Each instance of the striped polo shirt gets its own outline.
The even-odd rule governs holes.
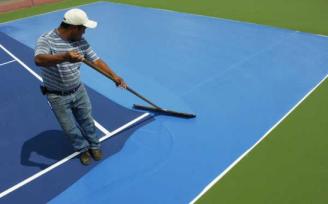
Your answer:
[[[56,65],[48,67],[41,67],[41,73],[44,85],[50,90],[57,91],[67,91],[76,88],[80,83],[80,68],[81,62],[74,63],[68,62],[63,62]],[[35,56],[42,54],[58,54],[63,53],[74,50],[80,52],[87,60],[92,61],[98,60],[99,58],[89,45],[87,41],[83,38],[79,41],[73,42],[67,41],[61,38],[55,29],[51,31],[42,35],[37,41],[35,52]]]

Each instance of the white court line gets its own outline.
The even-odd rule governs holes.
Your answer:
[[[148,113],[144,113],[144,114],[140,116],[129,122],[123,126],[117,129],[110,134],[108,134],[99,139],[100,143],[101,142],[107,139],[113,135],[111,134],[116,134],[116,132],[119,132],[128,127],[134,124],[144,118],[150,114]]]
[[[5,66],[3,65],[9,64],[16,61],[17,60],[13,60],[3,63],[1,63],[0,66]]]
[[[42,78],[30,68],[24,63],[14,55],[1,44],[0,43],[0,48],[1,48],[9,55],[19,63],[27,70],[38,79],[42,82],[43,82]]]
[[[43,82],[43,79],[35,72],[23,62],[8,50],[1,44],[0,43],[0,48],[1,48],[16,61],[20,64],[28,71],[39,80],[42,82]],[[94,119],[96,127],[100,130],[105,134],[111,133],[107,130],[101,125],[96,121]]]
[[[5,196],[23,186],[31,182],[41,176],[47,173],[52,170],[68,161],[73,158],[79,155],[82,152],[74,152],[74,153],[59,161],[43,170],[24,180],[8,189],[0,193],[0,198],[4,197]],[[110,133],[100,138],[100,142],[101,142],[113,136],[118,133],[134,124],[143,119],[149,115],[149,113],[144,113],[144,114],[126,124],[117,129]]]
[[[263,135],[255,144],[248,149],[241,155],[231,164],[221,173],[203,189],[190,203],[191,204],[193,204],[200,198],[212,187],[224,176],[236,165],[251,151],[262,141],[275,129],[278,125],[292,113],[304,100],[328,78],[328,75],[326,75],[321,81],[304,96],[298,103],[283,116],[280,120]]]
[[[105,128],[99,123],[95,120],[94,119],[95,125],[95,126],[105,134],[105,135],[110,134],[110,131],[109,131]]]
[[[74,152],[74,153],[61,160],[45,169],[30,177],[26,179],[12,187],[0,193],[0,198],[1,198],[10,193],[27,184],[28,183],[41,176],[55,168],[61,165],[71,159],[80,154],[80,152]],[[98,140],[101,142],[105,140],[132,125],[149,115],[149,113],[144,113],[144,114],[140,116],[112,132],[110,132],[101,125],[96,121],[94,119],[96,127],[106,134]],[[41,77],[19,59],[3,46],[0,43],[0,48],[1,48],[19,63],[26,69],[34,76],[42,82],[43,81]]]

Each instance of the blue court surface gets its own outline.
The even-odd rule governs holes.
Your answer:
[[[39,70],[33,63],[33,50],[37,38],[43,33],[57,27],[66,10],[59,11],[11,22],[0,24],[0,96],[0,121],[1,133],[0,144],[2,157],[0,182],[1,203],[45,203],[189,203],[212,181],[220,175],[235,161],[258,141],[321,81],[325,78],[328,72],[328,38],[305,33],[240,22],[153,9],[101,2],[82,6],[91,19],[98,21],[98,28],[86,31],[86,37],[94,49],[129,85],[161,106],[178,111],[197,113],[197,118],[188,120],[158,115],[153,117],[142,112],[131,110],[132,103],[144,103],[123,89],[117,89],[111,81],[83,65],[81,69],[83,81],[87,87],[93,106],[95,119],[99,124],[99,135],[110,135],[120,127],[125,127],[120,133],[102,142],[107,157],[100,162],[95,162],[89,167],[82,166],[77,159],[71,159],[21,187],[4,195],[12,187],[28,178],[45,170],[73,153],[69,143],[57,124],[46,100],[39,92],[40,81],[27,67],[38,74]]]

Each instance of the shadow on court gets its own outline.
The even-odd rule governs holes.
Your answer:
[[[26,141],[23,145],[21,152],[21,165],[28,166],[39,167],[40,169],[44,169],[51,165],[50,161],[58,161],[73,153],[73,149],[68,139],[65,135],[63,131],[55,130],[49,130],[41,133],[37,135]]]
[[[73,153],[74,151],[68,137],[64,133],[63,131],[57,130],[48,130],[41,133],[24,142],[21,151],[21,164],[24,166],[37,167],[42,170],[48,167],[56,162],[61,160]],[[104,152],[104,159],[113,155],[121,151],[125,143],[133,133],[136,129],[154,120],[155,118],[151,117],[144,120],[129,127],[125,131],[102,142],[102,148]]]

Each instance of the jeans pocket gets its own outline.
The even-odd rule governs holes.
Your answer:
[[[48,94],[47,97],[49,102],[53,105],[60,104],[62,100],[62,96],[61,96],[54,94]]]

